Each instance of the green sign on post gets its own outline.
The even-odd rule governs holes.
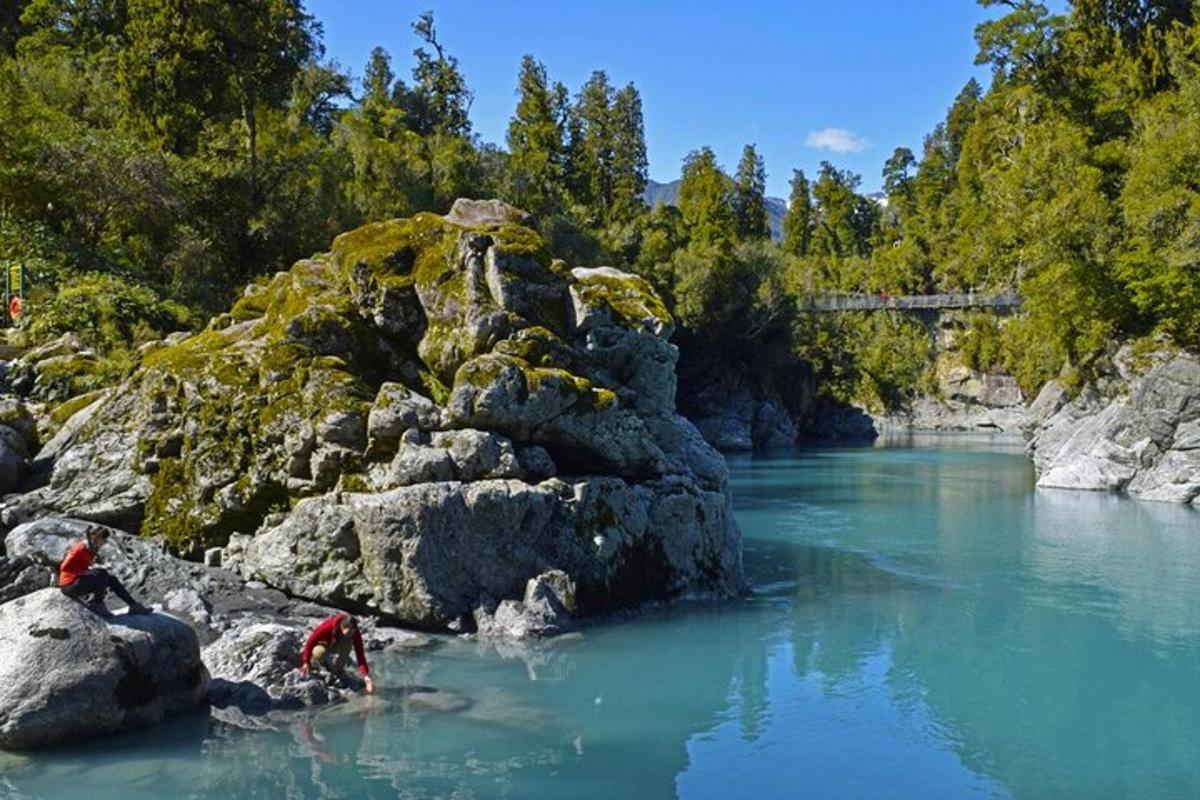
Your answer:
[[[5,272],[5,311],[9,326],[17,326],[22,319],[24,302],[25,273],[23,264],[11,264]]]

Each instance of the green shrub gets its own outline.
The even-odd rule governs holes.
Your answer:
[[[67,332],[74,333],[87,345],[106,355],[124,350],[176,330],[191,328],[193,321],[187,309],[179,304],[163,300],[152,290],[113,275],[89,273],[65,280],[56,290],[35,287],[29,298],[23,335],[27,344],[36,345],[53,339]]]
[[[1004,370],[1014,377],[1026,397],[1033,398],[1047,381],[1061,376],[1068,355],[1060,340],[1045,334],[1035,320],[1025,317],[1011,321],[1001,332]]]
[[[987,313],[972,313],[969,318],[967,328],[961,341],[960,352],[964,365],[978,372],[987,372],[998,368],[1004,361],[1004,351],[1000,327],[995,316]]]

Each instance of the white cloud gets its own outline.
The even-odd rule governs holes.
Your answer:
[[[823,129],[809,132],[806,137],[805,144],[809,147],[828,150],[837,153],[848,153],[859,152],[866,149],[870,145],[867,139],[844,128],[828,127]]]

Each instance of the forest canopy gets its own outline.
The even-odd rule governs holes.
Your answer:
[[[808,296],[829,291],[907,294],[942,291],[1018,289],[1026,301],[1021,317],[1002,327],[972,324],[967,348],[975,368],[1011,371],[1028,393],[1053,376],[1078,381],[1113,340],[1157,336],[1191,348],[1200,345],[1200,32],[1190,0],[1075,0],[1063,15],[1034,0],[979,0],[996,13],[977,28],[978,64],[990,67],[990,84],[968,80],[917,152],[897,147],[880,167],[885,200],[864,196],[860,177],[826,161],[813,176],[794,169],[781,241],[771,240],[764,194],[768,167],[752,142],[729,171],[702,142],[683,160],[677,205],[649,208],[644,200],[648,171],[641,96],[634,84],[616,85],[601,68],[576,88],[557,82],[535,55],[526,55],[513,75],[517,97],[504,143],[484,143],[471,127],[472,90],[453,52],[454,31],[442,31],[428,12],[412,22],[420,46],[403,61],[377,46],[358,78],[324,56],[321,24],[296,0],[233,4],[211,0],[16,0],[0,9],[0,263],[22,263],[33,278],[31,338],[76,329],[95,348],[126,357],[140,340],[201,324],[249,282],[328,246],[334,234],[362,223],[427,210],[443,213],[457,196],[499,197],[533,212],[553,252],[574,264],[610,264],[642,273],[661,291],[681,323],[680,347],[738,361],[757,374],[797,361],[810,365],[825,392],[881,407],[904,405],[924,378],[930,355],[919,325],[888,316],[817,318],[801,312]]]

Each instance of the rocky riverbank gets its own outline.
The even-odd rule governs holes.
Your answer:
[[[141,366],[121,385],[60,402],[51,378],[61,362],[95,358],[69,339],[27,355],[9,375],[41,415],[40,436],[24,402],[8,397],[0,415],[0,518],[8,532],[0,559],[0,601],[13,619],[76,612],[45,586],[69,541],[81,536],[86,520],[112,526],[108,566],[139,598],[156,606],[146,635],[179,627],[192,631],[205,686],[202,697],[224,721],[252,725],[264,715],[339,699],[343,687],[303,678],[295,670],[305,632],[337,607],[366,617],[369,647],[409,647],[429,640],[386,624],[510,639],[549,636],[573,629],[581,618],[683,596],[729,597],[743,591],[740,532],[732,519],[725,461],[675,409],[677,353],[671,316],[645,280],[610,268],[574,269],[552,258],[522,212],[497,202],[459,201],[445,218],[430,214],[366,226],[337,238],[331,249],[247,289],[242,299],[199,334],[180,334],[142,348]],[[0,648],[0,660],[11,673],[29,669],[30,633],[13,622],[23,648]],[[92,733],[134,727],[151,717],[125,722],[114,713]],[[36,746],[42,740],[14,734],[0,746]],[[111,622],[88,622],[99,643]],[[0,720],[0,729],[30,727]]]
[[[179,559],[165,552],[164,541],[133,536],[114,529],[101,555],[103,565],[141,601],[153,607],[154,615],[101,617],[52,588],[56,563],[91,523],[69,518],[45,518],[19,526],[7,534],[0,562],[0,593],[12,601],[0,605],[0,671],[12,703],[4,702],[0,714],[0,747],[22,749],[147,726],[171,715],[209,706],[216,720],[245,727],[261,727],[279,712],[344,700],[349,689],[319,674],[304,678],[298,672],[300,650],[309,630],[337,609],[290,598],[278,590],[246,581],[228,570]],[[378,619],[365,617],[363,631],[369,652],[431,647],[437,640],[426,635],[381,625]],[[31,679],[38,682],[37,692],[20,689]]]
[[[1047,384],[1031,407],[1030,450],[1038,475],[1038,487],[1125,492],[1141,500],[1194,503],[1200,495],[1200,357],[1193,353],[1163,350],[1138,358],[1128,346],[1114,356],[1111,369],[1072,398],[1055,382]]]

